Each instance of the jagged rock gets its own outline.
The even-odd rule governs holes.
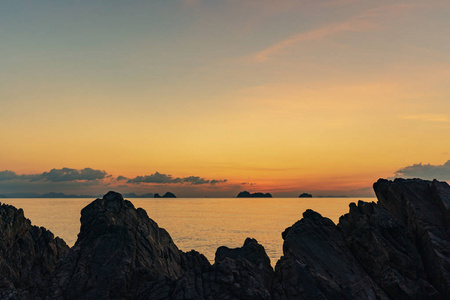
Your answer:
[[[31,225],[21,211],[7,205],[0,205],[0,299],[260,299],[449,299],[450,257],[450,187],[444,181],[398,180],[392,181],[380,180],[373,186],[380,202],[351,204],[349,213],[341,217],[337,226],[330,220],[311,210],[305,212],[302,219],[283,232],[283,255],[277,263],[274,273],[264,247],[248,237],[241,248],[218,247],[215,262],[212,266],[205,256],[193,250],[185,253],[178,249],[167,232],[150,219],[144,210],[136,208],[119,194],[112,192],[86,206],[81,212],[81,230],[76,243],[70,250],[60,238],[54,238],[49,231]]]
[[[224,297],[221,299],[269,299],[273,278],[273,270],[271,266],[269,257],[267,255],[263,246],[258,243],[255,239],[247,238],[244,243],[243,247],[232,249],[222,246],[217,249],[215,257],[215,262],[214,266],[216,278],[216,286],[219,287],[219,291],[216,291],[216,296]],[[227,297],[224,295],[230,295]]]
[[[359,201],[357,206],[355,203],[350,204],[350,212],[340,218],[338,227],[342,233],[351,252],[358,260],[364,269],[383,290],[393,299],[439,299],[439,294],[427,280],[427,276],[424,271],[424,265],[419,251],[416,247],[413,236],[409,234],[405,226],[397,221],[397,219],[380,205]]]
[[[272,277],[267,273],[271,263],[262,246],[252,239],[247,239],[241,250],[237,249],[220,250],[219,259],[213,267],[204,256],[194,251],[184,253],[177,248],[167,232],[148,217],[145,211],[139,208],[135,209],[131,202],[124,200],[119,193],[110,192],[101,199],[97,199],[82,210],[81,229],[77,242],[57,268],[53,277],[51,298],[58,299],[236,299],[242,296],[242,299],[268,299],[270,287],[265,285]],[[243,255],[233,255],[238,252]]]
[[[445,182],[440,182],[436,180],[431,181],[427,181],[419,179],[395,179],[394,181],[380,180],[374,184],[374,189],[379,201],[379,204],[387,210],[405,227],[410,238],[414,241],[418,251],[421,255],[422,260],[428,280],[439,292],[440,299],[450,299],[450,293],[450,186]]]
[[[277,279],[274,294],[275,298],[284,299],[389,299],[385,294],[369,276],[347,248],[344,238],[333,222],[329,219],[323,217],[318,213],[308,209],[303,215],[302,219],[283,232],[282,236],[284,240],[283,249],[284,256],[277,262],[275,270]]]
[[[62,239],[56,237],[49,231],[42,227],[32,226],[30,221],[25,217],[22,209],[17,209],[13,206],[2,204],[0,210],[0,299],[39,299],[44,297],[48,286],[48,281],[49,277],[54,270],[59,259],[65,256],[69,248]]]
[[[81,229],[76,242],[55,272],[52,284],[52,297],[63,299],[121,299],[130,298],[130,293],[148,282],[154,282],[166,277],[173,280],[181,276],[182,272],[180,265],[181,253],[173,242],[169,234],[163,229],[159,228],[155,222],[149,218],[143,209],[135,209],[132,203],[123,199],[119,193],[109,192],[101,199],[95,200],[81,211]]]

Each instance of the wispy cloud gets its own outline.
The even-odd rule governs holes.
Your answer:
[[[393,5],[387,5],[367,10],[356,16],[344,21],[323,25],[322,27],[290,36],[258,52],[252,56],[254,61],[259,62],[263,62],[267,60],[272,56],[287,48],[299,43],[307,41],[320,40],[339,33],[348,32],[364,32],[373,30],[379,26],[371,19],[388,14],[395,14],[417,6],[412,4],[395,4]],[[341,1],[337,1],[335,4],[344,3]],[[347,3],[349,1],[343,1]]]
[[[417,114],[413,115],[410,115],[404,116],[401,118],[408,120],[416,120],[428,122],[448,123],[450,123],[450,117],[445,115],[439,114]]]
[[[321,39],[328,36],[339,32],[350,31],[363,31],[367,30],[372,27],[370,23],[366,21],[361,20],[353,21],[354,20],[340,23],[330,24],[315,30],[300,33],[289,37],[259,52],[254,55],[254,59],[258,62],[262,62],[266,61],[269,57],[274,55],[279,52],[285,48],[293,46],[293,45],[304,41],[317,40]]]

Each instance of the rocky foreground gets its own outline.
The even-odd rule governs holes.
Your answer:
[[[446,182],[396,179],[395,181],[380,180],[373,185],[379,203],[358,202],[350,204],[350,211],[339,219],[339,225],[311,210],[304,211],[303,218],[282,233],[284,254],[273,269],[264,248],[255,239],[247,238],[241,248],[231,249],[224,247],[218,248],[213,266],[202,254],[195,251],[183,252],[178,249],[167,232],[150,219],[142,208],[137,209],[118,193],[110,192],[101,199],[95,200],[81,211],[81,228],[76,244],[70,249],[63,241],[45,229],[32,226],[21,210],[8,205],[0,205],[0,299],[450,299],[450,187]]]

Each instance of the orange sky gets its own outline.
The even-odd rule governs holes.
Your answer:
[[[75,4],[6,4],[0,13],[0,35],[8,45],[1,50],[0,97],[0,143],[0,170],[10,170],[18,174],[36,174],[62,168],[103,170],[114,178],[120,175],[130,178],[159,173],[181,178],[191,176],[228,181],[211,185],[171,184],[164,186],[110,182],[85,188],[92,192],[114,187],[128,191],[176,190],[185,195],[232,195],[242,189],[272,192],[283,197],[305,191],[323,195],[338,194],[361,196],[372,195],[370,187],[379,177],[393,177],[398,169],[420,163],[441,167],[449,159],[450,139],[450,5],[448,1],[302,1],[269,1],[183,1],[171,3],[93,3],[83,0]],[[0,181],[0,194],[21,187],[12,182]],[[48,187],[70,192],[75,189],[54,184]],[[447,175],[439,173],[439,180],[450,180]]]

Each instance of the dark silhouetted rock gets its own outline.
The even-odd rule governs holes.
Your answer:
[[[53,298],[62,299],[134,299],[133,293],[137,292],[149,282],[158,282],[163,278],[170,280],[175,280],[181,276],[182,270],[180,265],[181,259],[181,253],[175,245],[168,233],[149,218],[143,209],[135,209],[132,203],[123,199],[119,193],[109,192],[101,199],[96,200],[81,210],[81,229],[76,242],[55,272],[51,289]]]
[[[184,253],[177,248],[167,232],[148,217],[145,211],[139,208],[135,209],[131,202],[124,200],[119,193],[110,192],[101,199],[97,199],[82,210],[81,223],[81,230],[76,243],[56,269],[53,278],[50,297],[54,299],[236,299],[242,295],[242,299],[268,299],[270,295],[271,268],[269,260],[262,246],[252,239],[247,239],[242,249],[222,249],[218,255],[221,259],[212,266],[204,256],[195,251]]]
[[[438,291],[440,299],[450,299],[450,186],[445,182],[440,182],[436,180],[428,181],[417,179],[395,179],[394,181],[380,180],[374,184],[374,189],[378,199],[378,203],[384,208],[391,213],[394,218],[405,228],[408,236],[414,243],[421,258],[417,263],[423,265],[428,282]],[[425,275],[420,274],[422,278]]]
[[[312,198],[312,195],[308,193],[303,193],[299,195],[299,198]]]
[[[22,209],[17,209],[13,206],[2,204],[0,210],[0,299],[37,299],[45,296],[48,286],[48,281],[56,266],[58,260],[63,257],[70,249],[61,238],[56,237],[49,231],[42,227],[32,226],[30,220],[26,219]]]
[[[227,291],[231,293],[231,298],[252,299],[269,299],[273,278],[273,268],[271,267],[270,260],[265,251],[264,247],[258,243],[255,239],[247,238],[242,248],[231,249],[223,246],[217,249],[215,257],[215,263],[214,267],[219,275],[217,279],[219,282],[228,282],[226,285],[220,285],[224,290],[218,294],[223,296]],[[233,278],[230,282],[227,281]]]
[[[282,236],[284,240],[283,249],[284,254],[276,265],[275,271],[277,276],[274,297],[284,299],[389,299],[369,276],[348,249],[343,236],[332,221],[311,210],[306,210],[302,219],[283,232]]]
[[[383,290],[393,299],[438,299],[438,294],[434,287],[427,280],[427,276],[424,270],[424,265],[419,251],[414,242],[414,237],[409,234],[405,226],[397,221],[397,219],[380,205],[359,201],[357,206],[354,202],[350,206],[350,212],[340,218],[338,226],[345,238],[347,245],[364,269]]]
[[[150,219],[144,210],[136,208],[119,194],[111,192],[89,204],[81,211],[81,229],[76,244],[69,250],[63,241],[44,229],[32,226],[21,211],[7,205],[0,206],[0,299],[7,299],[260,299],[449,299],[450,275],[450,187],[446,182],[398,179],[394,181],[381,180],[373,184],[379,203],[351,203],[349,212],[340,218],[338,225],[311,210],[305,211],[302,219],[283,232],[283,255],[277,263],[274,273],[264,248],[255,239],[247,238],[241,248],[218,247],[213,265],[201,254],[193,250],[185,253],[178,249],[167,232]]]
[[[240,192],[237,196],[237,198],[270,198],[273,196],[269,193],[262,193],[258,192],[254,193],[250,193],[246,191],[242,191],[244,192]]]

